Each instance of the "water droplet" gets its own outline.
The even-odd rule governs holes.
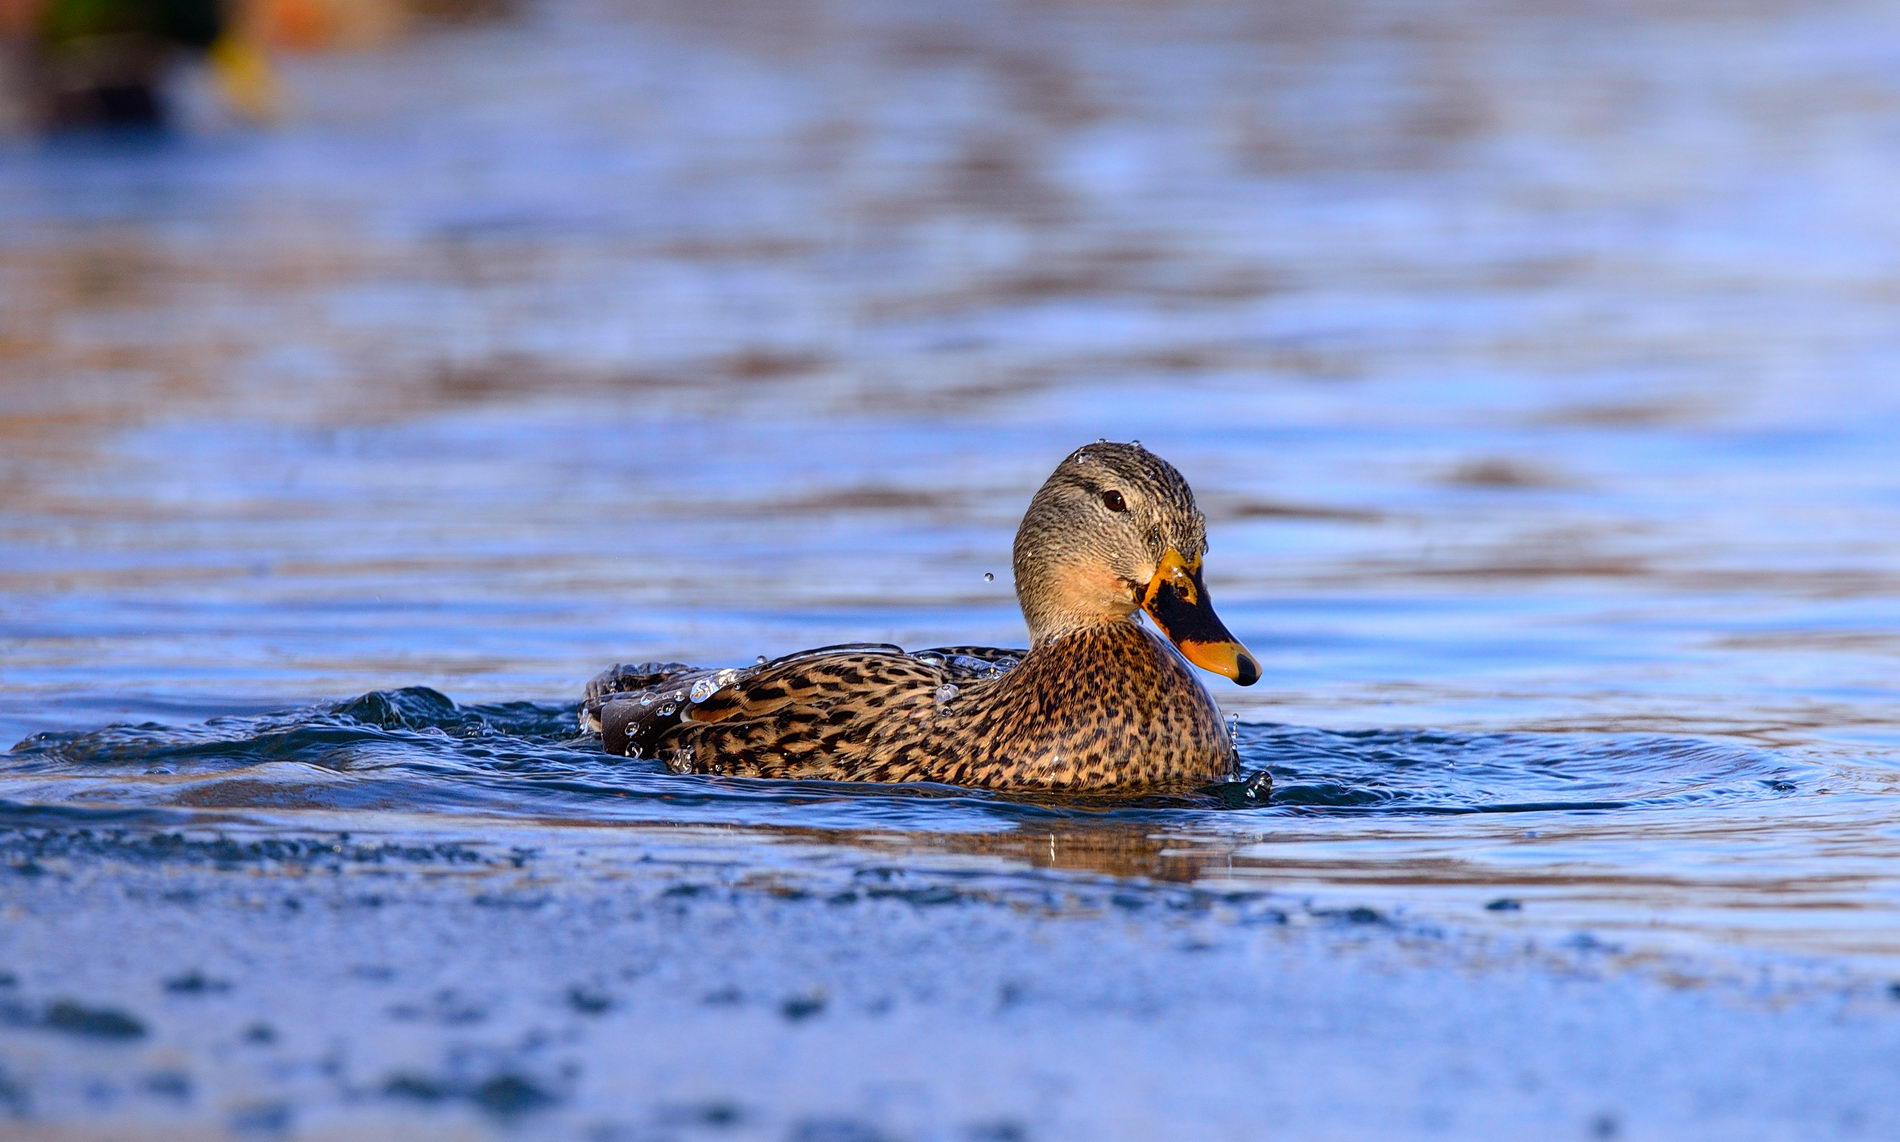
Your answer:
[[[761,666],[766,665],[768,660],[765,655],[759,655],[756,659],[756,664]]]
[[[670,702],[661,706],[658,711],[661,716],[669,716],[676,712],[677,708],[676,704]]]
[[[650,707],[656,702],[656,696],[650,693],[641,696],[640,703],[643,706]]]
[[[940,704],[946,704],[959,695],[959,688],[952,684],[946,683],[937,688],[934,699]]]
[[[1098,444],[1105,444],[1108,442],[1106,437],[1099,437],[1097,441]]]
[[[926,665],[933,666],[942,666],[945,660],[942,655],[934,653],[921,653],[913,656],[920,662]]]
[[[1019,659],[1013,656],[1002,656],[996,660],[996,666],[1002,670],[1009,670],[1019,665]]]
[[[1142,449],[1143,447],[1142,443],[1138,438],[1130,442],[1132,446],[1138,449]]]
[[[996,576],[991,572],[985,572],[983,576],[984,581],[989,582],[994,582]]]
[[[696,704],[703,702],[717,691],[721,687],[710,676],[695,681],[691,689],[689,696],[690,701]]]

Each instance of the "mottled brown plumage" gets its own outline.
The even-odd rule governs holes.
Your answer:
[[[1216,704],[1170,639],[1199,663],[1250,685],[1258,668],[1215,618],[1199,573],[1206,527],[1185,481],[1172,466],[1139,446],[1099,443],[1071,453],[1034,496],[1014,543],[1016,588],[1032,639],[1027,651],[955,646],[911,653],[886,645],[832,646],[737,670],[698,670],[673,663],[616,666],[590,682],[582,707],[583,725],[601,732],[610,751],[658,758],[677,771],[757,777],[893,782],[928,781],[1022,791],[1150,792],[1189,788],[1237,776],[1237,755]],[[1169,638],[1142,627],[1135,611],[1147,610]]]

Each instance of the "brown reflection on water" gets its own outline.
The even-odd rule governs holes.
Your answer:
[[[1400,819],[1366,824],[1335,820],[1317,834],[1285,822],[1253,828],[1188,829],[1157,822],[1061,821],[983,833],[922,833],[789,827],[739,831],[741,837],[848,857],[855,868],[1003,871],[1042,870],[1247,895],[1289,909],[1309,908],[1324,918],[1374,899],[1378,910],[1353,914],[1361,922],[1417,927],[1476,925],[1547,938],[1590,932],[1593,944],[1645,960],[1672,949],[1774,952],[1849,957],[1873,968],[1900,962],[1900,926],[1895,926],[1895,881],[1878,856],[1882,821],[1876,807],[1865,806],[1848,822],[1828,815],[1835,843],[1856,849],[1854,860],[1835,862],[1791,836],[1818,822],[1811,813],[1795,808],[1777,820],[1743,821],[1739,815],[1672,825],[1659,819],[1612,825],[1472,818],[1428,828]]]

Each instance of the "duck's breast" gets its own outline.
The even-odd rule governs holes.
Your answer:
[[[1039,648],[971,704],[964,725],[943,727],[968,745],[966,783],[1021,788],[1119,790],[1182,788],[1232,778],[1238,761],[1218,707],[1193,670],[1165,640],[1133,622],[1118,622],[1070,634]]]

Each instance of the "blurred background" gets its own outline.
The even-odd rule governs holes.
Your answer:
[[[1676,730],[1851,752],[1890,747],[1900,621],[1900,319],[1900,8],[1857,2],[980,2],[456,0],[8,0],[0,194],[0,737],[137,716],[173,720],[418,683],[466,700],[564,697],[613,659],[740,660],[833,641],[1019,641],[1007,547],[1028,494],[1068,449],[1100,437],[1141,440],[1185,470],[1213,521],[1209,581],[1225,617],[1264,661],[1264,683],[1218,696],[1249,719],[1332,725]]]

